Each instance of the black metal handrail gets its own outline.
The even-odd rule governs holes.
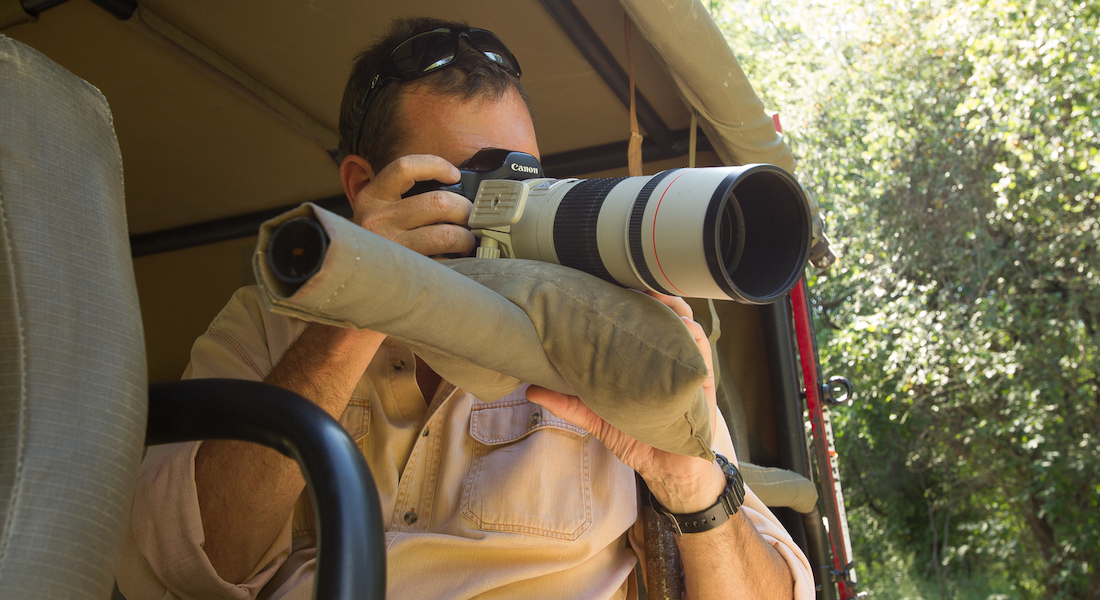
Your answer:
[[[340,424],[316,405],[288,390],[257,382],[225,379],[199,379],[150,385],[148,426],[145,443],[151,445],[208,439],[230,439],[258,443],[275,449],[299,463],[311,494],[318,524],[318,542],[314,597],[381,600],[385,597],[385,559],[384,536],[378,492],[361,452]]]

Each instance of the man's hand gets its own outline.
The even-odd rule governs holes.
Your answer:
[[[742,509],[722,525],[709,531],[676,538],[683,565],[687,598],[694,600],[747,600],[792,598],[793,584],[790,569],[776,550],[761,537]],[[725,487],[725,477],[716,463],[699,458],[668,453],[642,443],[618,430],[587,408],[579,398],[533,386],[528,389],[528,398],[557,416],[589,431],[624,463],[637,471],[659,502],[674,513],[689,513],[701,511],[713,505]],[[706,362],[709,375],[702,386],[709,406],[713,433],[717,422],[716,398],[710,345],[700,325],[692,320],[692,313],[685,300],[649,292],[676,312],[691,332]]]
[[[658,501],[672,512],[681,513],[697,512],[712,505],[725,488],[725,477],[716,463],[699,458],[666,452],[642,443],[619,430],[594,413],[577,396],[569,396],[531,385],[527,393],[529,400],[541,405],[556,416],[583,428],[595,436],[625,464],[631,467],[644,479]],[[692,310],[682,298],[646,292],[674,310],[692,334],[705,360],[708,370],[708,376],[703,385],[713,427],[717,416],[715,386],[710,345],[701,326],[692,319]]]
[[[460,195],[443,191],[433,191],[406,198],[400,197],[419,181],[436,180],[446,184],[457,183],[460,177],[458,169],[444,159],[437,156],[422,154],[404,156],[390,163],[357,193],[352,201],[353,221],[366,229],[424,255],[455,254],[466,255],[472,252],[477,242],[466,226],[473,206],[471,201]]]

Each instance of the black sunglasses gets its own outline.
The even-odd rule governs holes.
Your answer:
[[[410,81],[452,64],[458,55],[460,41],[464,38],[471,47],[480,52],[501,69],[517,78],[522,74],[517,60],[499,37],[489,31],[476,28],[463,27],[459,28],[441,28],[415,35],[402,42],[391,53],[388,61],[374,77],[357,110],[351,152],[358,155],[362,128],[373,97],[387,83],[395,80]]]

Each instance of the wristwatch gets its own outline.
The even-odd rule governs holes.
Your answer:
[[[677,536],[693,533],[700,533],[719,527],[735,514],[743,503],[745,495],[744,480],[739,470],[722,455],[716,454],[716,461],[721,468],[726,478],[726,485],[723,492],[712,506],[700,512],[684,514],[673,513],[660,504],[650,491],[651,505]]]

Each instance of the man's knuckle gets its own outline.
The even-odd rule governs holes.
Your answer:
[[[447,247],[454,251],[461,252],[467,252],[473,249],[475,245],[474,236],[469,231],[462,227],[458,226],[449,226],[448,231]]]
[[[432,212],[434,214],[444,214],[448,212],[451,205],[451,201],[449,195],[445,192],[438,190],[429,193],[428,202],[428,207]]]
[[[408,156],[403,156],[394,160],[389,167],[396,175],[401,175],[401,176],[409,174],[413,168],[414,162],[412,158]]]
[[[448,226],[443,228],[444,242],[449,246],[458,246],[463,244],[467,241],[468,233],[467,231],[460,227],[454,226]]]

